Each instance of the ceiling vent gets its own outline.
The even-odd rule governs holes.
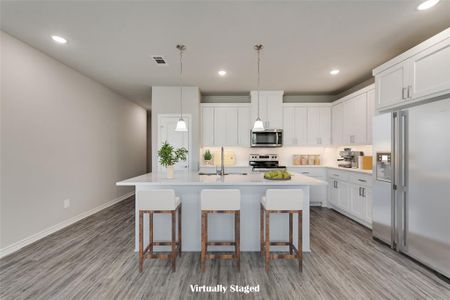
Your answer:
[[[165,61],[164,57],[160,56],[152,56],[153,59],[157,65],[167,65],[166,60]]]

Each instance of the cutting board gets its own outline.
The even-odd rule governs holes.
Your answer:
[[[224,154],[224,166],[227,167],[235,166],[236,164],[236,156],[234,152],[229,151],[225,151]],[[215,151],[213,154],[214,165],[217,166],[221,166],[221,152],[219,151]]]

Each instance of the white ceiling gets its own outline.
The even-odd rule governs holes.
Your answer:
[[[265,47],[262,53],[262,89],[282,89],[289,94],[333,94],[338,93],[370,77],[373,68],[427,38],[450,26],[450,1],[443,0],[431,10],[419,12],[415,9],[420,0],[398,1],[371,1],[367,1],[237,2],[198,2],[64,1],[2,1],[1,24],[3,30],[66,64],[99,81],[121,94],[145,107],[150,107],[150,97],[151,85],[177,85],[179,68],[176,44],[183,43],[187,45],[184,63],[185,84],[199,86],[204,94],[246,93],[255,88],[256,76],[256,55],[252,45],[261,42]],[[160,68],[150,59],[153,54],[163,55],[170,65]],[[57,45],[50,40],[50,34],[58,34],[69,39],[68,45]],[[329,71],[336,67],[342,71],[337,77],[329,76]],[[221,68],[227,69],[228,75],[221,79],[216,72]]]

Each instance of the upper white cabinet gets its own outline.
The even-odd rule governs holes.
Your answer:
[[[372,140],[372,135],[371,131],[374,112],[374,86],[370,85],[350,95],[338,100],[336,104],[331,107],[331,120],[332,144],[337,145],[364,145],[371,144]]]
[[[276,129],[282,128],[283,124],[283,91],[259,91],[259,115],[264,123],[265,128]],[[254,122],[258,115],[258,91],[251,91],[251,118]]]
[[[331,119],[332,125],[331,123],[332,139],[332,144],[336,145],[340,145],[343,144],[343,140],[344,118],[344,104],[342,103],[338,103],[331,108]]]
[[[330,130],[331,116],[329,104],[320,105],[308,103],[309,104],[303,103],[301,104],[284,104],[283,111],[283,146],[298,146],[311,145],[324,146],[330,144]]]
[[[420,101],[444,95],[450,93],[450,28],[449,28],[373,70],[373,75],[375,76],[376,94],[376,109],[381,110],[393,108],[414,102]]]
[[[362,93],[344,102],[344,117],[343,140],[344,144],[366,144],[367,112],[367,93]]]
[[[308,107],[308,145],[329,145],[331,138],[331,112],[330,107]]]
[[[240,105],[232,104],[233,105],[223,104],[201,104],[201,114],[202,122],[201,126],[202,130],[202,146],[241,146],[245,147],[249,146],[250,118],[250,106],[245,104]]]
[[[283,108],[283,146],[290,146],[305,145],[307,142],[307,108],[305,107],[287,106]]]

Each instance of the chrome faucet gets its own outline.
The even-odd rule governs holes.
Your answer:
[[[216,170],[216,173],[221,176],[224,176],[225,175],[224,160],[224,148],[222,145],[221,150],[221,166],[220,170]]]

